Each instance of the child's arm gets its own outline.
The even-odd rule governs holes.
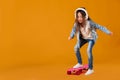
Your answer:
[[[76,32],[76,28],[77,26],[75,22],[74,25],[70,34],[69,38],[67,39],[72,40],[70,39],[74,38],[74,36]]]
[[[90,21],[90,25],[98,29],[99,29],[107,34],[111,35],[113,33],[110,31],[105,27],[95,23],[92,21]]]

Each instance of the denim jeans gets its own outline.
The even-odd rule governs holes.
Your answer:
[[[88,53],[88,63],[89,69],[93,69],[93,62],[92,49],[95,42],[93,41],[95,40],[90,39],[86,39],[80,38],[80,43],[81,44],[76,44],[75,49],[74,47],[76,55],[78,62],[78,63],[82,64],[82,60],[79,48],[83,47],[82,46],[88,42],[87,55]],[[78,45],[79,45],[81,46],[79,47]]]

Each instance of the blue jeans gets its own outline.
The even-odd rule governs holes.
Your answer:
[[[80,38],[80,43],[81,44],[76,44],[75,49],[74,47],[76,55],[78,62],[78,63],[82,64],[82,61],[80,52],[79,48],[83,47],[82,46],[88,42],[87,55],[88,53],[88,63],[89,69],[93,69],[93,62],[92,49],[95,42],[93,41],[95,40],[90,39],[86,39]],[[79,45],[81,46],[79,47],[78,45]]]

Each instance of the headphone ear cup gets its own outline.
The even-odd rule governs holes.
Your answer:
[[[74,15],[76,20],[76,13]]]
[[[88,18],[85,18],[86,21]]]

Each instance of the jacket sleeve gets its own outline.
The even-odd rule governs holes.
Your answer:
[[[75,22],[74,25],[70,34],[70,37],[73,38],[74,38],[75,34],[76,34],[76,30],[77,24]]]
[[[93,27],[98,29],[106,33],[106,34],[110,34],[110,31],[105,27],[95,23],[92,21],[90,21],[90,25]]]

